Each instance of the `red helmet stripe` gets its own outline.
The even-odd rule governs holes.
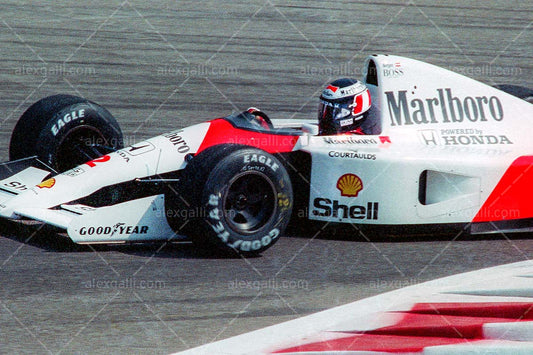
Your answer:
[[[352,113],[354,115],[358,115],[365,112],[369,109],[371,105],[371,101],[370,94],[368,90],[365,90],[364,92],[354,97],[355,104],[353,108]]]
[[[358,115],[362,112],[363,108],[363,99],[362,95],[358,95],[353,99],[355,99],[354,106],[352,112],[353,116]]]

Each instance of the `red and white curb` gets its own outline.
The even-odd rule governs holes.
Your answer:
[[[422,354],[427,355],[454,354],[533,354],[533,261],[526,261],[452,276],[408,287],[358,301],[297,319],[185,351],[178,354],[288,354]]]

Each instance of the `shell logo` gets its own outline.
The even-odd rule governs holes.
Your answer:
[[[37,187],[42,188],[51,188],[55,185],[56,181],[54,178],[51,178],[44,181],[37,185]]]
[[[357,197],[359,192],[363,189],[363,184],[361,179],[357,175],[353,174],[344,174],[338,179],[336,187],[340,190],[341,196],[352,197]]]

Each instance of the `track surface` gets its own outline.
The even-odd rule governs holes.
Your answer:
[[[326,81],[342,76],[359,76],[364,56],[376,52],[403,55],[442,65],[489,83],[509,83],[533,87],[533,4],[519,1],[448,1],[440,2],[360,1],[343,4],[334,1],[256,2],[97,1],[85,6],[78,1],[58,1],[49,6],[10,0],[0,2],[0,158],[7,159],[9,137],[17,118],[32,102],[58,92],[82,95],[104,105],[118,118],[129,144],[177,127],[258,105],[274,118],[314,117],[318,92]],[[369,241],[351,227],[302,230],[295,228],[261,257],[253,259],[219,259],[200,254],[187,244],[87,248],[75,246],[37,225],[21,226],[11,223],[0,224],[0,348],[2,353],[166,353],[192,347],[403,286],[468,270],[532,258],[533,241],[499,235],[493,239],[475,240],[459,235],[427,237],[423,240],[374,238]]]

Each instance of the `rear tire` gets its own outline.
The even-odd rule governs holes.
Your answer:
[[[33,156],[37,156],[41,161],[58,172],[64,171],[105,154],[123,147],[123,138],[121,130],[115,118],[104,108],[95,103],[80,97],[68,95],[54,95],[42,99],[35,103],[26,110],[17,123],[12,134],[9,151],[10,160],[15,160]]]
[[[533,103],[533,89],[521,86],[508,84],[501,84],[499,85],[495,85],[494,87],[498,89],[514,96],[522,99],[528,102]]]
[[[293,194],[289,175],[279,160],[275,157],[259,149],[236,145],[221,145],[209,148],[194,157],[185,170],[178,189],[180,195],[167,194],[166,199],[167,216],[175,216],[169,219],[169,223],[177,233],[190,235],[196,245],[203,249],[208,248],[247,256],[257,254],[271,247],[279,238],[284,231],[289,221],[293,204]]]

